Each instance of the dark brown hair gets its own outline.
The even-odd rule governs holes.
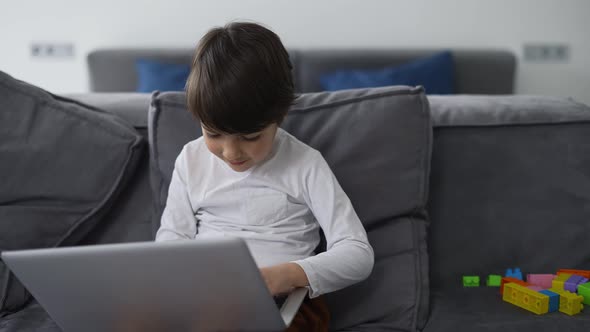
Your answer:
[[[295,98],[291,71],[292,67],[288,53],[275,33],[257,23],[233,22],[223,27],[213,28],[204,35],[197,45],[186,87],[188,108],[201,122],[206,128],[228,134],[246,134],[260,131],[272,123],[280,124]]]

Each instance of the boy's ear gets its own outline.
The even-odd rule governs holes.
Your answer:
[[[280,126],[286,117],[287,116],[287,112],[285,112],[285,114],[281,117],[277,123],[277,127],[278,125],[280,128]]]

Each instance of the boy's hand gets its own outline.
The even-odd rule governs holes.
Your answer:
[[[265,267],[260,269],[261,274],[272,296],[275,296],[289,293],[298,287],[304,287],[308,285],[308,281],[304,271],[297,263],[285,263],[273,266]]]

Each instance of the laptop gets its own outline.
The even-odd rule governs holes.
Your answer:
[[[2,260],[64,331],[282,331],[289,326],[307,294],[307,288],[299,288],[289,294],[280,307],[269,292],[244,240],[232,237],[221,237],[165,242],[144,242],[12,251],[1,252]]]

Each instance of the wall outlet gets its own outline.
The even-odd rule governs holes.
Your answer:
[[[74,45],[71,43],[53,43],[35,42],[31,44],[31,57],[54,58],[69,58],[74,57]]]
[[[570,55],[570,49],[568,45],[564,44],[524,44],[524,59],[528,61],[543,62],[565,62],[569,61]]]

